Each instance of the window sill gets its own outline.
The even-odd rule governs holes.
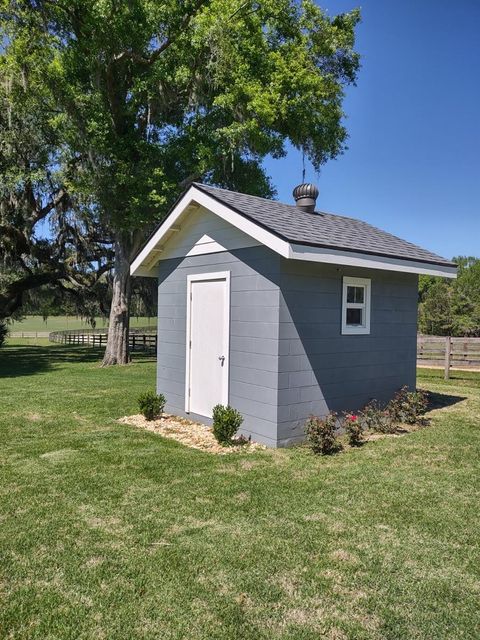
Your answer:
[[[341,335],[368,335],[371,333],[370,332],[369,328],[365,327],[350,327],[344,326],[346,327],[342,327]]]

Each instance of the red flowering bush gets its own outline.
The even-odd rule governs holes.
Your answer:
[[[357,447],[362,445],[364,441],[363,436],[363,429],[362,424],[357,415],[350,413],[345,413],[344,418],[343,425],[347,434],[349,443],[353,447]]]
[[[335,433],[337,426],[337,413],[331,412],[323,418],[315,416],[310,416],[305,426],[305,430],[307,442],[314,453],[324,455],[328,455],[336,452],[341,448]]]
[[[422,421],[421,417],[426,413],[428,406],[427,392],[421,390],[409,391],[408,387],[404,386],[396,393],[394,397],[389,403],[387,408],[393,419],[396,423],[417,424]]]
[[[358,413],[358,419],[363,429],[382,433],[393,433],[397,430],[397,425],[388,407],[384,409],[376,400],[372,400]]]
[[[400,424],[426,424],[427,420],[422,417],[426,412],[428,408],[428,398],[427,393],[421,390],[411,391],[405,386],[400,389],[386,406],[382,406],[375,399],[368,403],[358,414],[358,418],[363,429],[384,433],[395,433]]]

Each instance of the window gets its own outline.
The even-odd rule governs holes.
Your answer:
[[[342,334],[370,334],[370,296],[371,280],[344,276],[343,281],[342,310]]]

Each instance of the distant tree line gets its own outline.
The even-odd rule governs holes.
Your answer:
[[[45,320],[52,316],[74,316],[81,317],[95,329],[97,318],[108,320],[112,296],[112,288],[108,277],[105,277],[90,290],[82,291],[80,296],[77,290],[73,296],[66,295],[64,290],[50,284],[30,291],[25,294],[23,305],[17,313],[13,314],[12,319],[19,320],[24,316],[33,315],[42,316]],[[130,311],[132,317],[157,317],[157,284],[155,279],[145,278],[135,278],[133,287]]]
[[[473,257],[460,256],[452,259],[458,264],[458,278],[453,280],[427,276],[421,276],[419,280],[419,311],[418,322],[419,332],[423,334],[443,336],[462,336],[480,337],[480,259]]]

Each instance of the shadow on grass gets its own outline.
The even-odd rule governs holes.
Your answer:
[[[442,393],[428,391],[428,411],[449,407],[467,399],[467,396],[459,396]]]
[[[104,349],[88,347],[51,344],[53,345],[39,346],[29,344],[21,345],[16,344],[11,346],[7,344],[0,352],[0,378],[26,376],[47,372],[57,365],[64,363],[100,363],[103,357]],[[132,357],[133,361],[152,361],[156,358],[150,353],[133,352]]]

